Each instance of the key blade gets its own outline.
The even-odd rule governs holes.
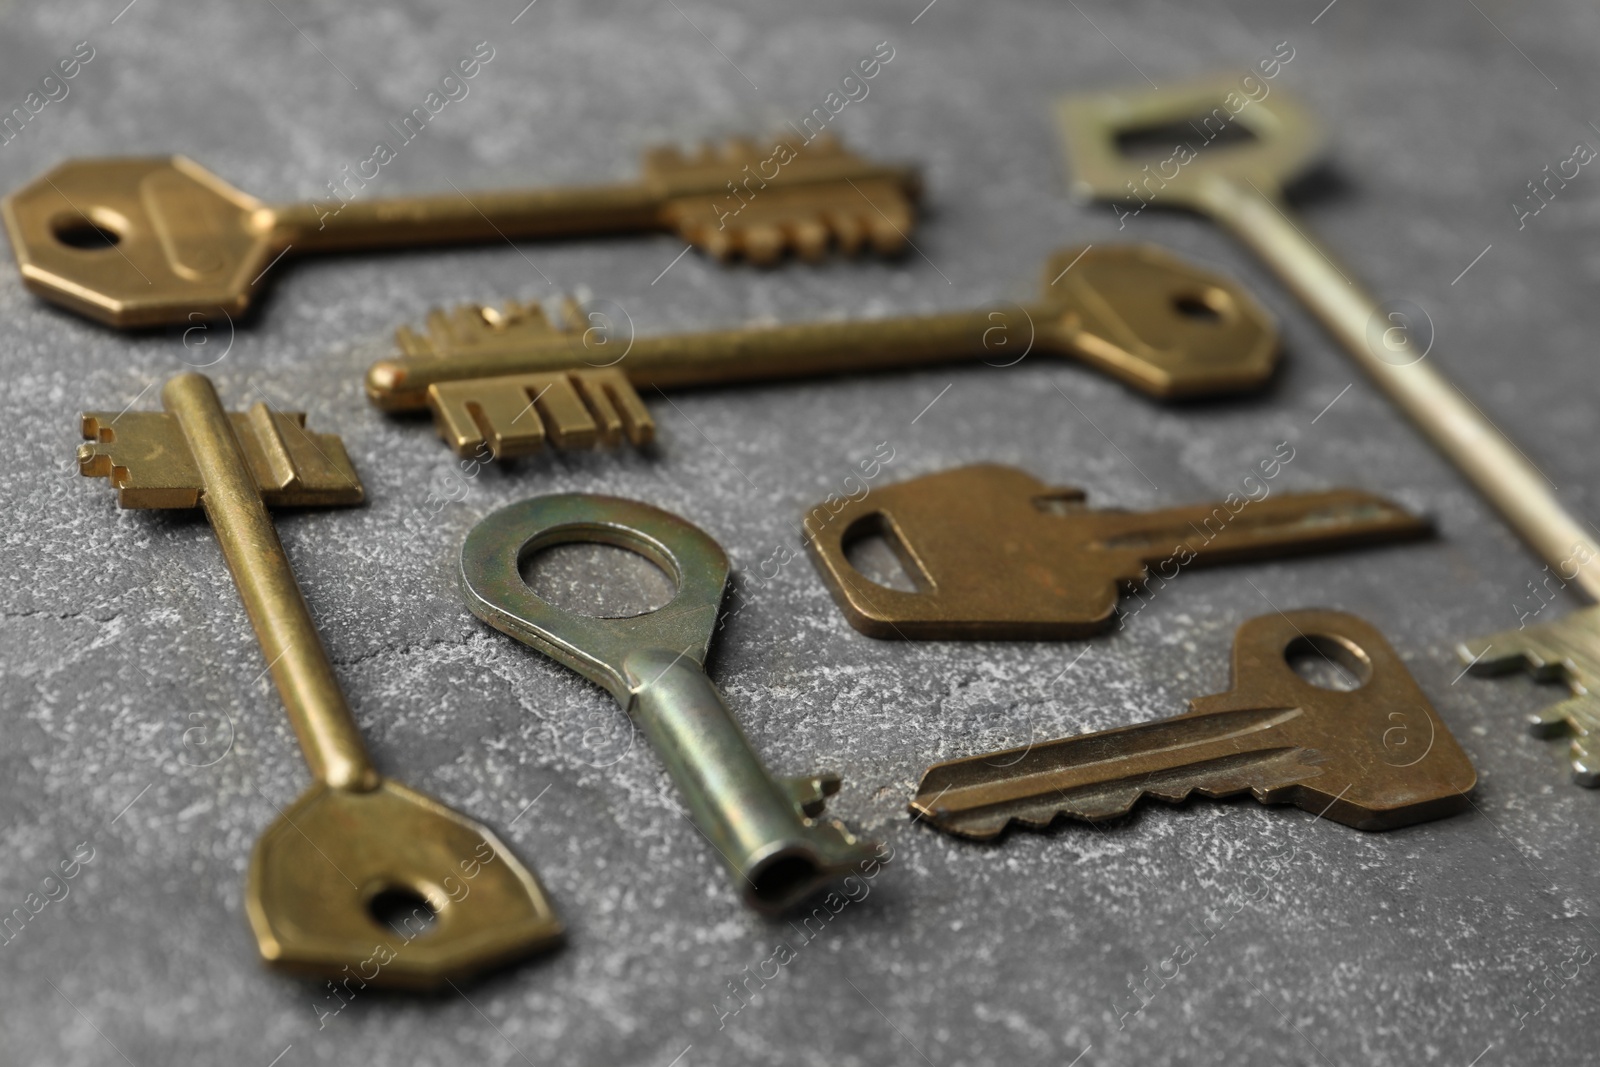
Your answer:
[[[185,157],[74,160],[66,162],[7,196],[0,208],[26,286],[38,296],[102,323],[118,327],[185,324],[241,313],[268,262],[281,251],[271,231],[271,214],[260,203]]]
[[[1573,782],[1587,788],[1600,787],[1600,783],[1600,691],[1600,607],[1588,607],[1548,622],[1502,632],[1458,647],[1458,653],[1474,674],[1489,675],[1524,670],[1537,680],[1563,682],[1572,695],[1532,717],[1529,731],[1541,738],[1570,736],[1570,757]],[[1481,646],[1484,651],[1472,653],[1471,646]]]
[[[671,148],[657,149],[646,157],[645,181],[660,190],[666,202],[661,218],[686,241],[724,262],[741,256],[756,265],[772,265],[791,252],[811,262],[824,258],[831,243],[844,255],[856,255],[869,245],[876,254],[890,256],[903,252],[915,220],[914,202],[920,194],[920,179],[914,168],[871,163],[846,150],[837,139],[825,133],[802,141],[786,135],[764,142],[735,138],[720,146],[704,145],[696,156],[686,156]]]
[[[436,989],[556,945],[564,930],[537,878],[485,827],[433,799],[386,779],[371,791],[355,792],[314,784],[260,837],[252,856],[244,904],[262,956],[272,967],[309,977],[405,989]],[[386,892],[416,899],[397,931],[373,915],[373,902]]]
[[[792,252],[809,261],[821,260],[831,245],[844,255],[855,256],[868,249],[879,256],[899,255],[907,246],[907,233],[915,226],[915,209],[912,201],[894,181],[863,179],[859,181],[769,189],[746,201],[730,205],[701,195],[671,201],[663,213],[668,225],[686,241],[725,263],[740,256],[757,265],[773,265]]]
[[[489,452],[496,459],[507,459],[536,453],[547,440],[556,448],[571,449],[616,445],[624,437],[635,447],[646,447],[654,438],[655,425],[637,392],[619,370],[604,368],[541,374],[526,374],[438,382],[429,386],[427,397],[439,435],[462,459]]]
[[[1057,123],[1066,153],[1074,194],[1082,198],[1201,210],[1224,186],[1254,184],[1264,195],[1274,195],[1302,174],[1321,152],[1324,138],[1313,116],[1288,93],[1278,88],[1256,100],[1245,96],[1236,77],[1228,76],[1155,91],[1130,90],[1063,97],[1057,104]],[[1171,132],[1153,157],[1131,155],[1125,149],[1130,140]],[[1232,143],[1215,143],[1217,136],[1237,130],[1245,136]]]
[[[89,441],[78,448],[79,471],[83,476],[108,478],[118,493],[119,506],[126,508],[189,508],[198,506],[204,484],[176,419],[166,412],[92,412],[81,415],[82,435]],[[272,411],[260,402],[246,412],[229,412],[230,421],[264,502],[271,506],[349,506],[363,503],[365,491],[338,435],[306,431],[304,413]]]
[[[1242,708],[1202,717],[1182,716],[935,765],[925,772],[911,807],[939,828],[965,837],[994,837],[1013,821],[1040,830],[1060,816],[1096,821],[1123,816],[1145,795],[1177,803],[1196,790],[1216,798],[1256,788],[1280,787],[1322,773],[1311,754],[1284,741],[1278,727],[1302,714],[1299,708]]]
[[[1316,493],[1272,495],[1255,501],[1237,495],[1224,503],[1167,509],[1149,514],[1098,512],[1081,515],[1087,547],[1113,557],[1125,554],[1131,561],[1149,564],[1174,554],[1193,555],[1189,565],[1226,563],[1368,544],[1419,539],[1433,535],[1432,521],[1411,513],[1380,496],[1360,490],[1338,489]]]
[[[1150,245],[1104,245],[1063,248],[1045,266],[1042,299],[1056,314],[1054,325],[1066,352],[1143,392],[1165,399],[1189,398],[1258,389],[1266,384],[1276,369],[1281,346],[1275,320],[1243,287],[1226,277],[1203,270]]]

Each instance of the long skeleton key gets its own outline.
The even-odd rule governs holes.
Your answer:
[[[259,838],[252,856],[245,905],[262,957],[275,967],[316,977],[408,988],[430,988],[510,961],[556,943],[563,931],[537,879],[486,827],[378,773],[372,766],[267,511],[267,505],[361,504],[363,490],[337,435],[306,433],[301,414],[274,413],[261,404],[244,414],[226,414],[209,379],[191,372],[171,379],[162,390],[165,413],[85,413],[80,472],[111,479],[123,507],[205,507],[316,782]],[[417,909],[402,922],[403,937],[373,913],[383,898],[414,901]]]
[[[1124,815],[1144,796],[1179,804],[1193,792],[1217,799],[1248,792],[1263,804],[1289,804],[1362,830],[1387,830],[1463,811],[1477,779],[1472,763],[1378,630],[1353,615],[1325,610],[1307,610],[1259,617],[1240,626],[1234,643],[1231,691],[1189,701],[1190,711],[1171,718],[937,764],[925,772],[910,810],[941,830],[968,838],[991,839],[1012,823],[1040,830],[1061,815],[1094,822]],[[1289,660],[1303,655],[1324,656],[1362,683],[1350,692],[1318,687],[1297,674]]]
[[[1432,524],[1377,496],[1349,488],[1309,494],[1272,494],[1255,501],[1235,495],[1227,501],[1143,513],[1089,510],[1081,490],[1051,487],[1023,471],[999,465],[975,465],[941,472],[876,489],[860,500],[820,504],[806,516],[806,544],[814,562],[851,626],[872,637],[926,639],[1050,639],[1088,636],[1110,627],[1122,589],[1168,581],[1186,566],[1260,559],[1429,536]],[[846,557],[849,546],[869,535],[884,538],[919,591],[909,593],[869,581]]]
[[[1076,188],[1083,196],[1188,208],[1210,215],[1263,258],[1419,429],[1466,476],[1545,563],[1593,600],[1600,600],[1600,546],[1585,524],[1566,511],[1527,457],[1419,351],[1406,323],[1397,330],[1377,302],[1336,267],[1334,258],[1291,219],[1283,191],[1320,153],[1323,138],[1311,116],[1282,90],[1235,109],[1224,104],[1236,87],[1230,82],[1216,81],[1159,93],[1131,92],[1063,99],[1059,111],[1061,127],[1076,170]],[[1600,727],[1600,699],[1592,694],[1600,679],[1600,607],[1589,607],[1553,622],[1469,643],[1489,646],[1476,654],[1464,643],[1457,651],[1480,674],[1524,667],[1540,678],[1565,680],[1574,696],[1532,720],[1536,735],[1572,734],[1573,774],[1580,785],[1600,786],[1600,752],[1591,751],[1590,738]],[[1129,161],[1119,150],[1119,139],[1137,131],[1165,128],[1186,119],[1201,119],[1187,145],[1176,146],[1173,159],[1189,154],[1172,176]],[[1252,137],[1244,144],[1206,143],[1227,127],[1231,114]]]
[[[722,859],[748,906],[775,915],[849,872],[872,855],[873,844],[858,842],[840,822],[821,817],[826,797],[837,791],[840,779],[830,774],[778,779],[766,770],[703,669],[730,570],[724,552],[707,534],[675,515],[641,503],[600,495],[568,494],[533,498],[498,510],[473,527],[461,550],[461,581],[469,607],[483,621],[546,654],[610,691],[651,741],[686,800],[694,822]],[[676,584],[674,599],[654,612],[623,618],[594,618],[558,609],[534,594],[521,577],[520,563],[545,547],[570,542],[605,543],[632,550],[659,566]]]
[[[243,312],[261,280],[285,253],[666,230],[724,260],[739,254],[756,263],[773,263],[791,248],[808,259],[821,258],[832,241],[849,254],[868,244],[879,253],[892,254],[904,247],[920,185],[914,168],[868,163],[824,134],[798,146],[784,140],[767,149],[742,138],[687,158],[671,147],[648,152],[640,181],[607,186],[266,205],[183,157],[69,160],[8,196],[0,207],[25,284],[37,295],[93,319],[122,328],[189,323]]]
[[[568,307],[565,324],[551,325],[536,305],[512,305],[504,311],[471,305],[430,315],[426,337],[403,326],[396,334],[401,357],[376,362],[366,375],[369,400],[389,412],[431,408],[440,435],[463,457],[487,446],[500,458],[531,453],[548,438],[558,445],[614,443],[624,432],[635,445],[650,440],[654,423],[632,387],[658,389],[846,373],[976,358],[1004,367],[1033,351],[1076,358],[1149,395],[1168,400],[1244,392],[1264,386],[1276,366],[1279,339],[1271,317],[1236,283],[1189,265],[1150,245],[1063,249],[1045,267],[1042,299],[1032,304],[942,314],[749,328],[632,339],[623,353],[621,340],[592,332],[576,307]]]

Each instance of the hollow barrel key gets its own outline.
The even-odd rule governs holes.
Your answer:
[[[1248,792],[1263,804],[1289,804],[1361,830],[1388,830],[1465,810],[1477,776],[1468,758],[1380,632],[1354,615],[1324,610],[1305,610],[1258,617],[1241,626],[1235,638],[1230,691],[1190,701],[1190,711],[1175,717],[938,764],[925,771],[910,810],[936,828],[966,838],[991,839],[1012,823],[1040,830],[1062,815],[1093,822],[1122,816],[1146,795],[1177,804],[1195,792],[1216,799]],[[1322,688],[1299,676],[1289,661],[1304,655],[1324,657],[1342,667],[1356,687],[1349,691]]]
[[[774,915],[848,874],[873,855],[874,845],[857,841],[841,823],[821,817],[825,798],[838,790],[839,778],[828,774],[779,779],[766,770],[703,669],[730,571],[725,553],[707,534],[675,515],[638,502],[586,493],[533,498],[493,512],[471,530],[461,550],[461,582],[469,607],[484,622],[546,654],[611,692],[650,740],[686,800],[694,823],[717,851],[747,905]],[[521,576],[520,563],[546,547],[573,542],[609,544],[639,553],[662,569],[677,587],[672,601],[651,613],[621,618],[591,618],[556,608],[533,593]]]
[[[1270,494],[1254,501],[1236,494],[1221,503],[1183,506],[1144,513],[1089,509],[1080,490],[1052,487],[1016,468],[984,464],[953,469],[878,488],[858,500],[819,504],[805,518],[806,548],[851,626],[872,637],[922,639],[1051,639],[1089,636],[1111,626],[1122,589],[1142,584],[1152,593],[1188,566],[1269,558],[1429,536],[1432,524],[1377,496],[1350,488],[1305,494]],[[875,584],[852,565],[847,550],[862,537],[882,536],[917,589],[911,592]]]
[[[1600,602],[1600,544],[1587,525],[1564,509],[1541,472],[1480,408],[1448,381],[1406,328],[1383,314],[1384,308],[1336,265],[1336,258],[1293,221],[1283,192],[1319,155],[1324,140],[1313,117],[1284,90],[1248,101],[1231,78],[1153,93],[1138,91],[1071,97],[1059,102],[1060,125],[1075,172],[1075,189],[1085,197],[1194,210],[1211,216],[1265,261],[1324,324],[1347,352],[1560,578]],[[1565,680],[1573,696],[1531,719],[1536,736],[1571,735],[1571,772],[1578,785],[1600,787],[1600,606],[1592,605],[1560,618],[1459,645],[1458,652],[1476,674],[1525,669],[1538,678]],[[1191,119],[1169,161],[1149,166],[1130,160],[1120,148],[1128,135],[1172,127]],[[1235,121],[1251,136],[1246,140],[1210,143]]]
[[[364,491],[337,435],[306,432],[302,417],[257,405],[242,415],[225,412],[209,379],[189,372],[169,380],[161,392],[166,412],[85,413],[79,463],[83,475],[109,477],[124,508],[205,508],[315,780],[258,840],[251,861],[245,905],[262,957],[275,967],[316,977],[407,988],[431,988],[510,961],[557,942],[563,930],[537,880],[486,827],[380,774],[372,767],[266,507],[360,504]],[[435,923],[413,911],[402,936],[374,914],[374,902],[389,894],[426,903]]]
[[[25,284],[38,296],[93,319],[122,328],[185,324],[241,313],[271,266],[288,253],[668,230],[723,260],[739,254],[756,263],[773,263],[791,248],[810,260],[821,257],[832,242],[849,254],[867,245],[887,255],[904,247],[920,185],[914,168],[865,162],[825,134],[806,142],[787,137],[766,148],[744,138],[686,157],[670,146],[649,151],[638,182],[578,188],[443,194],[395,199],[355,199],[365,182],[349,175],[332,201],[266,205],[184,157],[88,159],[66,162],[7,196],[0,207]]]
[[[1276,366],[1279,339],[1272,319],[1238,284],[1184,262],[1151,245],[1064,248],[1045,265],[1041,299],[1030,304],[878,319],[790,324],[618,340],[618,323],[586,323],[580,308],[568,308],[565,323],[551,324],[537,305],[513,305],[503,310],[471,305],[429,316],[426,336],[403,327],[395,335],[402,355],[374,363],[367,375],[368,398],[385,412],[431,409],[439,435],[464,458],[487,446],[498,459],[529,454],[548,441],[562,448],[616,443],[624,434],[636,446],[652,439],[654,423],[635,390],[715,385],[878,370],[978,358],[997,366],[1013,365],[1031,352],[1078,359],[1150,396],[1183,399],[1251,391],[1265,385]]]

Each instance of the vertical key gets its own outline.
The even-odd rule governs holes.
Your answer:
[[[779,780],[766,770],[703,669],[730,569],[724,552],[707,534],[678,517],[642,503],[598,495],[566,494],[533,498],[498,510],[473,527],[461,550],[461,581],[469,607],[484,622],[546,654],[607,689],[647,735],[685,799],[694,823],[718,853],[747,906],[775,915],[850,872],[874,854],[872,844],[857,841],[839,821],[821,818],[825,798],[838,790],[839,778],[828,773]],[[654,612],[625,618],[591,618],[554,607],[533,593],[522,578],[520,563],[542,547],[569,542],[602,542],[634,551],[659,566],[675,583],[674,599]]]
[[[791,248],[811,260],[824,254],[831,238],[848,254],[867,244],[883,255],[900,251],[912,226],[919,181],[913,168],[865,162],[825,135],[797,146],[771,177],[749,185],[747,170],[771,159],[773,151],[739,139],[687,158],[671,148],[648,153],[640,181],[606,186],[444,194],[393,199],[338,199],[267,205],[182,157],[70,160],[7,196],[0,207],[25,284],[38,296],[98,321],[125,328],[194,322],[243,312],[261,280],[284,255],[295,253],[666,230],[724,260],[739,254],[756,263],[773,263]]]
[[[1208,214],[1263,258],[1395,403],[1476,488],[1540,557],[1592,600],[1600,600],[1600,546],[1586,525],[1564,509],[1538,470],[1486,415],[1439,371],[1437,357],[1417,348],[1409,329],[1396,329],[1377,302],[1336,265],[1335,258],[1292,219],[1283,190],[1319,156],[1323,138],[1311,116],[1282,89],[1244,106],[1232,118],[1251,136],[1242,144],[1205,143],[1230,121],[1223,102],[1234,88],[1232,82],[1213,82],[1158,93],[1132,92],[1069,98],[1061,101],[1059,115],[1079,193],[1091,198],[1185,208]],[[1551,643],[1578,649],[1571,669],[1546,660],[1537,646],[1479,664],[1486,672],[1525,663],[1546,677],[1561,673],[1581,698],[1600,658],[1600,616],[1591,609],[1546,631]],[[1129,134],[1163,128],[1205,116],[1189,146],[1194,155],[1169,179],[1127,159],[1118,146]],[[1585,738],[1596,721],[1592,700],[1566,702],[1543,729],[1573,732],[1575,775],[1581,784],[1600,785],[1600,778],[1587,763]],[[1463,646],[1462,656],[1475,664],[1479,655]]]
[[[1046,263],[1040,300],[1033,303],[936,314],[756,327],[588,343],[592,333],[578,308],[568,307],[563,323],[551,323],[536,305],[512,305],[504,310],[474,306],[430,314],[425,336],[403,326],[396,335],[400,356],[375,362],[366,378],[369,400],[387,412],[432,408],[440,435],[464,458],[487,444],[501,459],[534,450],[546,437],[532,429],[526,397],[548,388],[554,397],[591,383],[589,407],[625,426],[635,445],[650,440],[650,417],[632,387],[655,390],[871,371],[978,358],[1005,367],[1033,354],[1077,359],[1152,397],[1186,399],[1255,390],[1265,384],[1276,367],[1279,344],[1274,322],[1240,285],[1177,259],[1152,245],[1065,248]]]
[[[1050,487],[1020,469],[974,464],[882,487],[835,510],[820,504],[805,519],[807,549],[852,627],[873,637],[924,639],[1051,639],[1089,636],[1111,626],[1121,590],[1143,584],[1151,595],[1189,566],[1263,559],[1429,536],[1432,524],[1380,497],[1350,489],[1307,494],[1273,494],[1254,501],[1236,495],[1221,503],[1186,506],[1146,513],[1089,510],[1080,490]],[[918,588],[912,593],[872,583],[850,563],[846,550],[861,537],[882,536]]]
[[[1249,792],[1262,804],[1288,804],[1358,829],[1387,830],[1464,811],[1476,777],[1472,763],[1378,630],[1350,614],[1309,609],[1260,617],[1241,625],[1235,640],[1230,691],[1189,701],[1191,710],[1176,717],[937,764],[925,772],[910,810],[936,828],[965,838],[992,839],[1012,823],[1040,830],[1062,816],[1096,822],[1124,815],[1144,796],[1178,804],[1195,792],[1217,799]],[[1318,687],[1297,674],[1289,660],[1306,654],[1329,658],[1358,685],[1348,692]]]
[[[316,977],[412,988],[439,986],[551,946],[562,931],[538,881],[487,828],[374,770],[267,511],[267,505],[349,505],[363,502],[363,489],[337,436],[303,430],[304,415],[273,412],[261,403],[242,415],[225,412],[209,379],[191,372],[169,380],[162,391],[165,413],[85,413],[80,472],[110,478],[123,507],[203,508],[213,527],[315,781],[260,838],[252,855],[245,905],[262,957],[275,967]],[[414,910],[399,935],[373,911],[387,896],[435,913],[431,930],[425,913]]]

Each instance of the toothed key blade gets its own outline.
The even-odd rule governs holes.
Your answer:
[[[486,447],[497,460],[535,453],[547,439],[554,447],[571,449],[615,444],[624,436],[637,447],[653,439],[654,423],[634,389],[620,371],[604,368],[441,382],[430,384],[427,395],[438,433],[462,458],[472,457]]]
[[[1475,655],[1466,643],[1457,649],[1474,674],[1497,674],[1524,669],[1538,680],[1559,680],[1567,685],[1572,696],[1530,717],[1530,730],[1536,737],[1549,738],[1570,735],[1570,756],[1573,781],[1587,788],[1600,787],[1600,719],[1600,623],[1600,607],[1587,607],[1550,622],[1502,632],[1469,644],[1485,647]]]
[[[197,506],[204,484],[176,418],[167,412],[87,412],[81,416],[82,435],[88,440],[78,451],[80,474],[109,478],[118,492],[119,506],[126,508],[188,508]],[[364,499],[364,490],[338,435],[306,431],[304,413],[273,411],[259,402],[247,411],[227,414],[263,501],[269,506],[328,506],[360,504]]]

